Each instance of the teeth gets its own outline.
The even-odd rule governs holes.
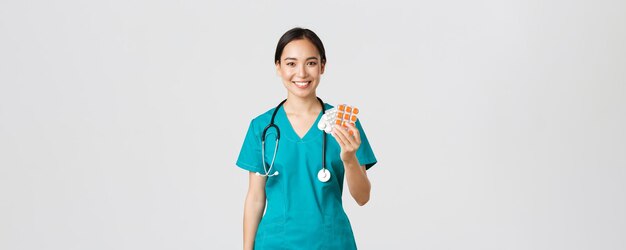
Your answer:
[[[307,82],[294,82],[295,84],[301,87],[303,87],[307,85],[308,84],[309,84],[308,80]]]

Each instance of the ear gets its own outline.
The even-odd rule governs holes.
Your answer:
[[[276,61],[275,63],[276,69],[276,73],[279,77],[281,75],[280,72],[280,61]]]
[[[320,70],[320,74],[323,74],[325,69],[325,62],[322,62],[320,65],[321,69]]]

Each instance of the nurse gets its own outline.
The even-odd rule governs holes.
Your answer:
[[[345,177],[350,195],[361,207],[369,201],[371,187],[366,171],[377,162],[360,122],[345,129],[340,127],[333,129],[332,138],[328,138],[323,151],[324,132],[316,128],[324,110],[332,108],[329,104],[323,103],[317,98],[316,91],[326,65],[326,56],[322,42],[316,34],[308,29],[295,28],[286,32],[279,40],[276,50],[274,61],[278,73],[288,94],[285,102],[254,118],[251,122],[244,140],[236,165],[249,172],[249,185],[244,207],[244,220],[243,231],[244,249],[357,249],[351,225],[343,209],[342,198]],[[267,129],[264,149],[262,149],[262,132],[270,123],[275,113],[274,123],[280,130],[279,142],[276,152],[276,139],[279,132],[273,128]],[[318,173],[322,168],[322,158],[325,162],[325,167],[330,173],[330,179],[324,182],[318,180]],[[272,162],[274,162],[270,173],[265,174]],[[265,169],[262,154],[265,158]],[[325,150],[325,158],[321,156]]]

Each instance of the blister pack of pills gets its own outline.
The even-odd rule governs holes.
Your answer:
[[[355,124],[357,120],[357,114],[359,113],[359,109],[355,107],[344,104],[341,104],[331,109],[327,110],[318,123],[318,128],[328,133],[332,133],[333,125],[339,125],[347,128],[347,123]],[[350,134],[352,133],[350,130]]]

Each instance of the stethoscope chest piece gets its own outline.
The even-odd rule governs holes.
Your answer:
[[[327,169],[323,168],[318,173],[318,179],[322,182],[326,182],[330,179],[331,175],[329,171]]]

